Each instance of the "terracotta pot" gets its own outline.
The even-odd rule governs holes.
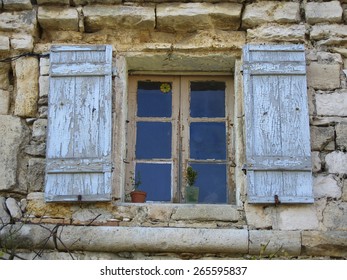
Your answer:
[[[131,201],[135,203],[142,203],[146,201],[146,199],[147,193],[143,191],[135,190],[137,191],[133,191],[130,193],[131,199]]]

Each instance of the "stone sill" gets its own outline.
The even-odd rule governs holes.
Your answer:
[[[243,209],[239,207],[234,205],[224,204],[194,204],[172,203],[156,203],[154,202],[138,203],[118,202],[113,205],[121,207],[146,207],[150,210],[159,210],[163,212],[171,212],[172,214],[171,219],[176,220],[184,220],[207,221],[221,221],[236,222],[242,220],[243,214]]]

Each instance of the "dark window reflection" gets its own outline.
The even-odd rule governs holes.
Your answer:
[[[219,82],[209,81],[207,82],[191,82],[191,92],[190,111],[191,117],[225,117],[225,82]]]
[[[136,153],[136,159],[151,159],[155,158],[160,159],[171,159],[171,144],[172,134],[171,123],[163,122],[138,122],[137,125]]]
[[[136,168],[135,174],[140,174],[141,180],[141,184],[140,189],[147,192],[147,201],[171,201],[171,164],[163,164],[141,163],[137,163]]]
[[[199,203],[227,203],[226,197],[227,187],[226,164],[191,164],[194,170],[198,172],[197,180],[195,185],[199,188]]]
[[[171,83],[155,82],[149,82],[142,81],[138,82],[137,103],[137,116],[142,117],[171,117],[172,113],[172,98]]]
[[[225,123],[214,123],[201,122],[197,123],[191,123],[190,128],[190,159],[215,159],[226,160],[226,132]]]

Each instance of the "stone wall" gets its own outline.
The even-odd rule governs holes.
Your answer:
[[[45,233],[26,236],[25,232],[36,232],[38,224],[67,229],[76,239],[81,238],[71,250],[86,250],[91,258],[115,258],[114,253],[131,258],[159,258],[165,252],[167,257],[222,257],[217,252],[229,257],[236,256],[258,255],[262,247],[269,241],[267,252],[300,256],[346,257],[347,205],[347,1],[274,1],[212,0],[208,1],[106,0],[0,0],[0,133],[2,137],[0,144],[0,217],[7,226],[1,230],[0,238],[6,236],[6,229],[11,225],[26,225],[19,228],[24,231],[18,239],[31,240],[32,247],[22,246],[27,255],[40,242],[35,237],[45,238]],[[109,44],[113,46],[115,68],[114,91],[126,93],[127,71],[182,71],[233,72],[241,79],[239,66],[242,59],[241,52],[245,43],[302,43],[306,48],[314,186],[315,203],[308,205],[255,206],[247,203],[243,172],[238,172],[237,205],[195,205],[107,203],[83,204],[46,204],[43,199],[49,70],[48,53],[52,44]],[[184,247],[182,243],[167,245],[167,250],[151,250],[140,242],[139,227],[161,240],[160,230],[167,230],[167,234],[192,246]],[[111,240],[117,244],[126,240],[110,238],[109,232],[132,236],[137,246],[113,246],[111,252],[105,249]],[[122,103],[117,99],[113,107],[119,114],[115,127],[117,135],[123,133],[126,117]],[[97,243],[99,247],[84,245],[94,238],[89,235],[83,240],[82,225],[109,241]],[[241,246],[211,245],[219,237],[240,240]],[[46,247],[46,258],[69,258],[68,254],[50,253],[57,248],[52,245]],[[115,186],[121,186],[123,182],[121,176],[114,178]],[[205,240],[205,244],[195,245],[194,236]],[[242,143],[242,129],[238,129],[237,140]],[[120,165],[116,165],[116,174],[123,174]],[[121,196],[123,187],[115,189],[116,195]],[[238,101],[239,112],[242,116],[242,102]],[[116,146],[116,152],[122,153],[123,146]],[[242,144],[239,150],[242,156]]]

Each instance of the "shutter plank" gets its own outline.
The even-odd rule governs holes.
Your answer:
[[[50,80],[50,90],[48,106],[49,126],[49,133],[46,145],[50,147],[47,150],[47,158],[73,157],[73,147],[72,143],[74,138],[72,133],[74,128],[74,104],[73,97],[70,90],[71,88],[75,88],[75,78],[71,77],[72,78],[58,78]]]
[[[111,75],[112,50],[111,46],[53,46],[51,50],[51,60],[48,127],[47,154],[46,179],[46,201],[106,201],[111,199],[111,173],[112,169],[111,156],[111,112],[112,108]]]
[[[274,203],[276,194],[282,203],[313,203],[310,148],[308,103],[307,99],[306,72],[304,47],[300,45],[280,45],[274,46],[258,45],[249,45],[244,48],[244,77],[246,144],[246,158],[248,189],[248,199],[250,203]]]

